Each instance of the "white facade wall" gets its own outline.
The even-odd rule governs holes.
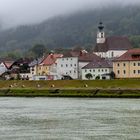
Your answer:
[[[110,58],[119,57],[128,51],[129,50],[118,50],[120,51],[116,50],[110,50],[106,52],[95,52],[95,54],[103,58]]]
[[[0,63],[0,75],[7,71],[7,69],[4,63]]]
[[[103,76],[102,75],[104,74],[111,73],[113,69],[114,68],[93,68],[91,69],[82,69],[82,80],[88,80],[85,76],[86,74],[91,73],[93,77],[91,80],[95,80],[97,76],[99,76],[101,80],[102,78],[103,80]],[[106,79],[110,79],[109,75],[108,77],[107,75]]]
[[[78,79],[78,57],[65,57],[63,58],[58,58],[57,61],[57,74],[60,78],[61,79],[63,75],[71,76],[73,79]]]
[[[82,68],[88,64],[90,62],[79,62],[78,65],[79,65],[78,72],[78,78],[81,79],[82,79]]]
[[[28,80],[34,80],[33,76],[34,77],[36,74],[37,76],[37,65],[30,67],[30,77],[32,77]]]
[[[33,80],[33,75],[32,77],[31,73],[21,73],[23,74],[20,73],[21,78],[26,78],[24,79],[29,78],[29,80]]]
[[[106,41],[105,34],[105,32],[104,31],[100,32],[102,31],[98,31],[97,34],[97,40],[96,41],[98,44],[103,43]]]

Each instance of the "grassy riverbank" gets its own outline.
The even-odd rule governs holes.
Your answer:
[[[102,80],[92,81],[73,80],[69,81],[0,81],[0,96],[16,96],[23,97],[21,96],[28,97],[136,97],[136,98],[140,97],[140,80],[135,79],[131,80],[127,79],[123,80],[113,80],[105,81],[107,80],[100,81]]]

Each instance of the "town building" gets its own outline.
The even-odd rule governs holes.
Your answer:
[[[38,65],[38,75],[41,76],[47,76],[47,79],[50,80],[56,80],[57,78],[57,59],[62,57],[63,55],[64,54],[59,54],[51,53],[46,57],[44,58],[42,62]]]
[[[113,70],[112,62],[108,61],[104,59],[100,60],[93,60],[93,61],[89,63],[85,66],[82,68],[82,80],[90,80],[88,79],[92,80],[99,79],[105,79],[103,80],[107,79],[111,79],[111,73]]]
[[[106,37],[104,30],[104,27],[102,22],[100,22],[98,28],[97,36],[96,45],[94,49],[94,50],[93,54],[94,53],[99,56],[103,58],[107,58],[112,59],[118,57],[119,57],[130,49],[132,48],[131,44],[128,38],[127,37],[119,36],[114,36]]]
[[[58,59],[57,72],[57,73],[59,76],[61,80],[63,76],[68,76],[72,78],[73,79],[82,79],[82,67],[83,67],[94,60],[98,60],[102,59],[98,56],[92,53],[88,53],[86,50],[80,49],[82,50],[74,50],[67,52],[69,53],[64,54],[64,56],[63,57]]]
[[[131,49],[121,56],[113,61],[113,70],[115,74],[116,78],[140,78],[140,49]]]

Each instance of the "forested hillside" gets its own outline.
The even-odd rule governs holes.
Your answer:
[[[136,47],[140,47],[140,6],[134,6],[120,7],[116,7],[106,8],[87,11],[80,12],[70,15],[60,17],[56,17],[43,22],[37,25],[23,26],[22,26],[4,31],[0,31],[0,48],[1,54],[3,54],[11,51],[13,53],[24,53],[30,49],[36,44],[42,44],[46,46],[46,48],[54,49],[55,48],[69,48],[78,45],[85,47],[89,47],[94,46],[96,37],[97,27],[97,26],[100,20],[104,23],[107,36],[114,35],[119,35],[131,37],[130,38],[135,48]]]

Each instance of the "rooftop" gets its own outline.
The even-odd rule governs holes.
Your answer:
[[[128,38],[126,37],[113,36],[111,37],[106,38],[106,39],[105,43],[97,44],[96,45],[94,49],[94,52],[107,52],[109,50],[128,50],[132,48],[132,46]]]
[[[128,50],[128,51],[118,58],[113,61],[140,61],[140,49],[138,48],[136,49],[132,49]]]

